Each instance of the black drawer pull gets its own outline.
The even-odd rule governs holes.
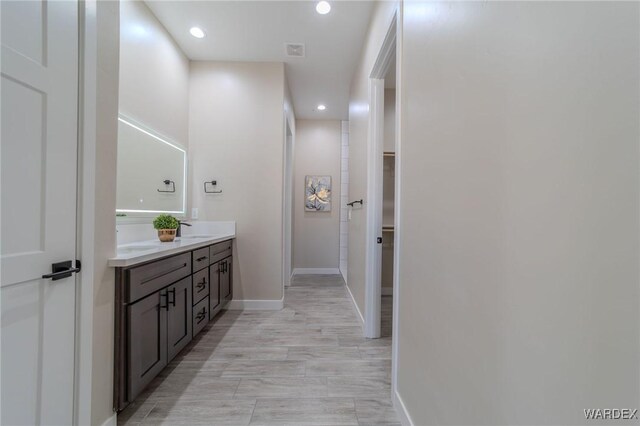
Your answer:
[[[206,308],[203,308],[202,311],[201,311],[196,315],[196,319],[200,322],[204,319],[206,318]]]
[[[167,291],[167,295],[170,293],[172,293],[173,297],[174,298],[170,301],[167,302],[170,303],[175,307],[176,305],[176,291],[175,287],[172,289]]]
[[[169,310],[168,297],[168,292],[164,292],[166,293],[160,293],[161,300],[160,303],[160,309],[166,309],[167,311]],[[162,298],[164,298],[164,302],[165,304],[163,307],[162,302]]]
[[[145,279],[140,282],[140,284],[143,284],[149,281],[155,280],[155,279],[171,273],[179,270],[186,267],[188,263],[183,263],[182,265],[167,271],[164,271],[151,277]]]
[[[199,292],[205,289],[206,287],[206,278],[204,278],[203,277],[202,282],[197,283],[196,286],[199,290],[197,291]]]
[[[202,256],[198,258],[197,257],[196,261],[199,262],[204,260],[207,259],[207,256]]]

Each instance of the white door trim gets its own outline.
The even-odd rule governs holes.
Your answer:
[[[96,0],[86,0],[79,3],[79,72],[78,169],[78,200],[77,211],[78,219],[77,242],[77,252],[83,263],[77,290],[76,341],[76,372],[74,424],[91,424],[92,393],[93,323],[94,287],[93,281],[94,271],[94,229],[95,207],[95,173],[96,130],[97,64],[97,43]]]
[[[384,76],[389,68],[396,49],[398,11],[396,10],[389,25],[388,30],[371,72],[369,82],[369,102],[370,106],[367,157],[367,174],[366,233],[365,280],[365,309],[364,318],[365,322],[364,335],[368,338],[380,338],[381,314],[381,279],[382,245],[377,243],[377,239],[382,237],[383,168],[384,108]]]
[[[410,425],[414,424],[407,410],[397,389],[398,367],[398,345],[400,333],[399,320],[399,304],[401,288],[401,281],[400,268],[402,256],[401,251],[401,244],[402,226],[401,222],[403,205],[401,200],[402,170],[401,162],[402,157],[402,59],[403,3],[399,2],[394,18],[396,29],[396,78],[395,131],[395,176],[394,225],[393,296],[392,319],[392,396],[396,410],[400,413],[402,425]]]
[[[294,181],[295,129],[295,118],[292,106],[285,102],[285,106],[283,112],[284,117],[283,128],[284,137],[283,142],[283,201],[282,206],[283,210],[282,215],[282,266],[283,296],[285,287],[290,286],[293,273],[293,189],[295,185]]]

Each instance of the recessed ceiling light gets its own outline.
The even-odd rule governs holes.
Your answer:
[[[324,1],[319,1],[316,6],[316,11],[320,14],[324,15],[329,13],[331,9],[331,5],[328,2],[323,0]]]
[[[322,111],[324,111],[326,108],[327,107],[323,104],[319,104],[317,107],[317,110]]]
[[[201,28],[197,27],[192,27],[190,30],[190,34],[195,37],[198,38],[203,38],[205,37],[205,33]]]

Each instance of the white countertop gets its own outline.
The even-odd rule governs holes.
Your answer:
[[[117,248],[117,255],[108,260],[108,266],[113,267],[127,267],[152,260],[179,253],[192,250],[219,242],[235,238],[235,232],[226,232],[222,233],[201,235],[186,235],[180,238],[176,238],[173,242],[160,242],[159,239],[134,242],[120,245]]]

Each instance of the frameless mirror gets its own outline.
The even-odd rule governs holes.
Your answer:
[[[186,151],[176,143],[165,138],[148,128],[125,117],[120,116],[118,130],[117,196],[116,209],[117,213],[136,216],[154,216],[159,213],[167,213],[181,215],[186,214],[186,170],[187,160]]]

